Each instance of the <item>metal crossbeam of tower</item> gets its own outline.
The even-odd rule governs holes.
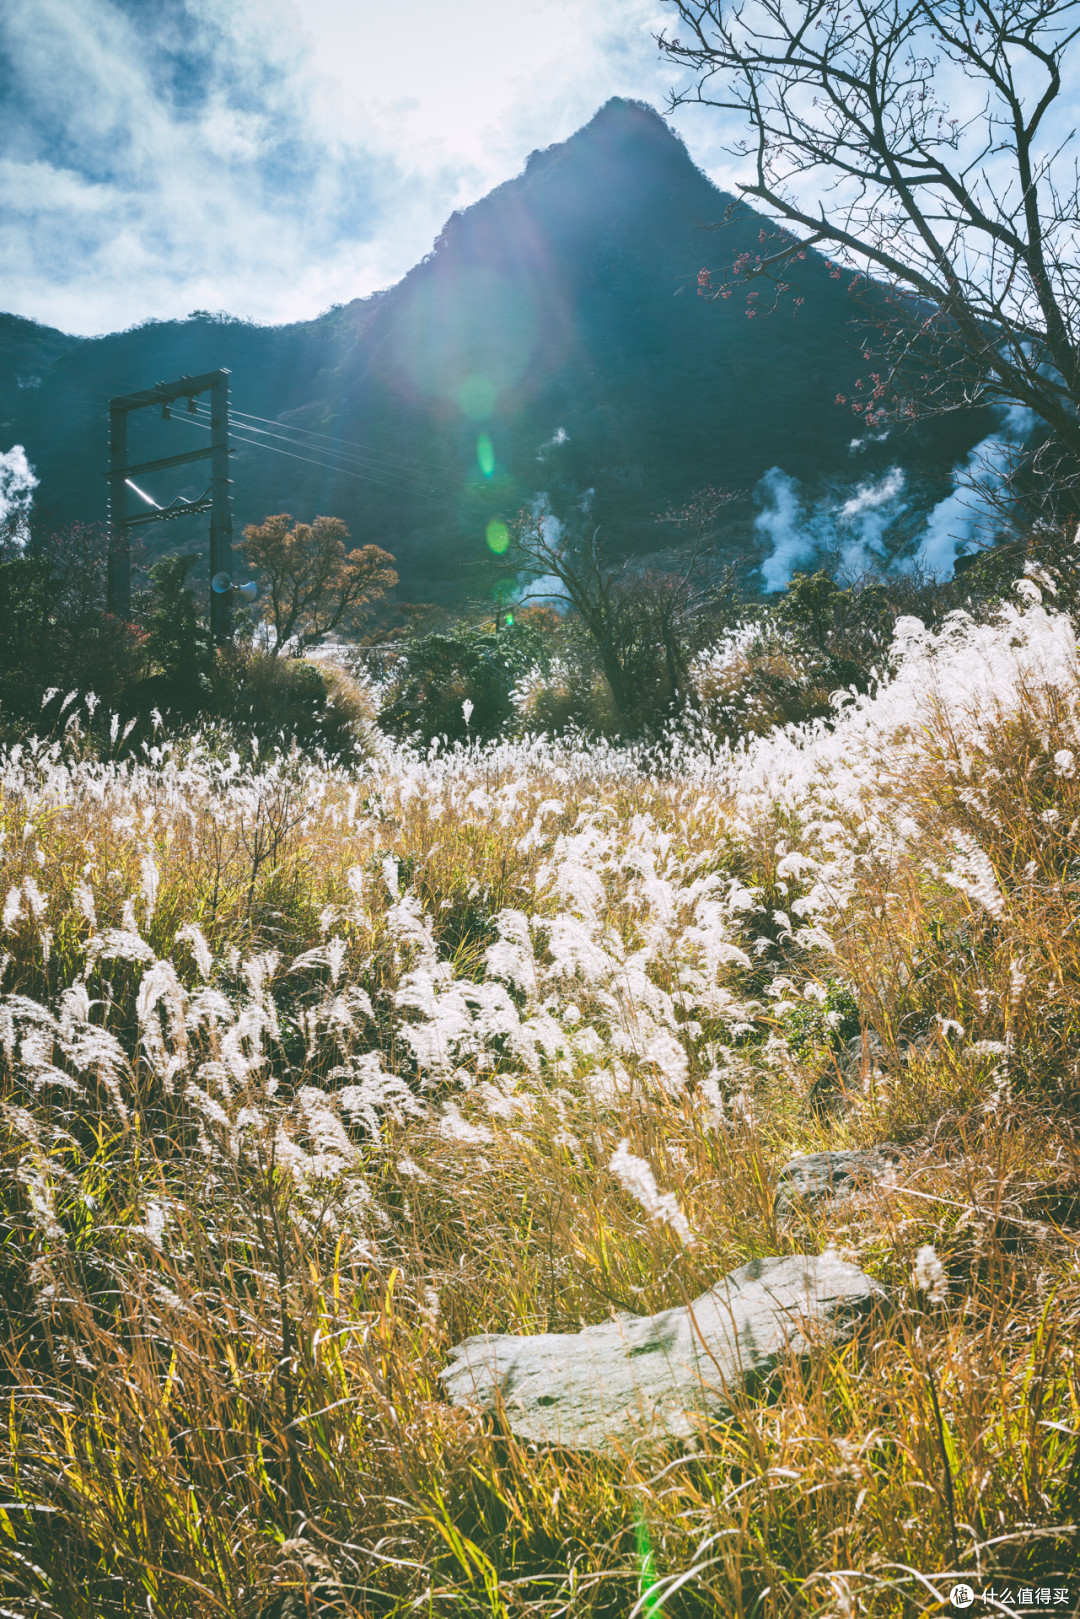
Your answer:
[[[229,466],[229,431],[228,370],[220,370],[158,383],[154,387],[110,398],[109,520],[111,533],[107,581],[107,611],[121,618],[130,618],[131,593],[130,532],[134,527],[210,511],[210,576],[232,573],[232,529]],[[195,450],[133,464],[128,462],[128,419],[132,412],[159,405],[166,414],[171,403],[184,398],[193,412],[197,396],[210,392],[210,444]],[[151,512],[130,513],[129,492],[133,476],[183,465],[205,459],[210,460],[210,483],[205,494],[192,502],[180,498]],[[216,644],[228,640],[231,634],[231,593],[210,591],[210,628]]]

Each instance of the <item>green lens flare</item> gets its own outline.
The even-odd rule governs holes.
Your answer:
[[[660,1612],[663,1605],[663,1595],[657,1587],[655,1565],[648,1526],[640,1507],[635,1518],[635,1536],[639,1576],[639,1598],[644,1598],[640,1611],[643,1619]]]
[[[486,434],[479,434],[477,442],[477,459],[480,469],[484,476],[489,478],[493,475],[495,468],[495,457],[491,438]]]
[[[479,421],[489,418],[493,413],[498,391],[494,383],[486,376],[479,374],[472,374],[466,378],[459,388],[457,396],[458,403],[463,413],[472,420]]]
[[[507,550],[509,542],[509,531],[506,524],[496,518],[488,523],[486,531],[486,542],[490,550],[496,554],[502,554]]]

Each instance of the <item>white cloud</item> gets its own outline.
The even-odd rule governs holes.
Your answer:
[[[301,318],[394,281],[428,250],[447,216],[520,170],[530,149],[568,137],[612,94],[638,96],[661,108],[671,75],[652,39],[666,15],[656,0],[459,0],[418,0],[406,7],[313,0],[302,9],[290,0],[138,0],[8,0],[0,30],[0,73],[8,84],[0,112],[0,267],[6,308],[80,333],[105,330],[209,306],[268,321]],[[689,115],[681,127],[708,136],[708,119]]]

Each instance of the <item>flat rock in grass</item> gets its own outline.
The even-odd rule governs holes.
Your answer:
[[[453,1404],[479,1411],[500,1410],[509,1429],[522,1440],[580,1450],[626,1450],[640,1443],[692,1438],[712,1419],[729,1413],[737,1393],[752,1391],[772,1372],[782,1354],[846,1342],[862,1317],[887,1296],[881,1285],[832,1252],[821,1255],[762,1258],[742,1266],[688,1306],[642,1318],[626,1314],[575,1333],[473,1336],[455,1347],[441,1379]]]
[[[774,1207],[777,1220],[783,1222],[800,1209],[805,1210],[825,1202],[841,1202],[857,1192],[886,1181],[899,1157],[898,1151],[889,1145],[867,1150],[829,1151],[798,1156],[783,1167],[778,1178]]]

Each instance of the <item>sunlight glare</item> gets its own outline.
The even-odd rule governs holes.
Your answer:
[[[458,392],[458,403],[463,413],[472,420],[480,421],[486,419],[492,415],[497,397],[498,390],[490,378],[477,372],[466,377]]]

